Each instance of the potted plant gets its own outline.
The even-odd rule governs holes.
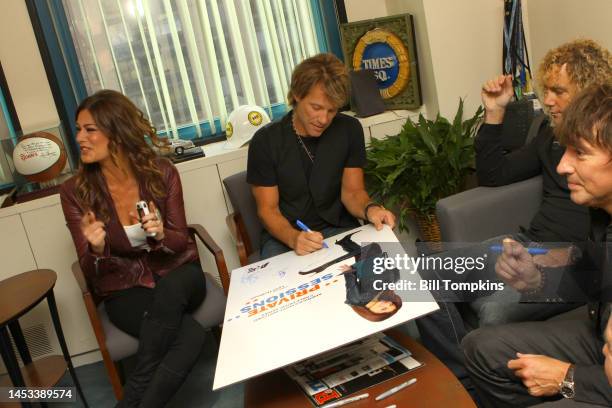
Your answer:
[[[398,221],[400,231],[407,230],[408,221],[414,213],[421,232],[421,238],[427,241],[440,241],[440,235],[435,213],[436,202],[440,199],[459,192],[464,184],[467,175],[473,172],[474,154],[473,143],[475,134],[483,113],[481,106],[470,119],[463,120],[463,100],[460,99],[458,110],[452,123],[438,114],[434,120],[428,120],[421,114],[416,122],[408,119],[399,134],[382,139],[372,139],[367,152],[367,161],[365,173],[372,196],[379,200],[386,206],[397,209],[399,214]]]

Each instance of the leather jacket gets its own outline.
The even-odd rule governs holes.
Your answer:
[[[166,159],[158,159],[156,163],[163,173],[167,196],[161,200],[155,200],[144,184],[139,182],[141,200],[154,202],[162,217],[164,225],[164,239],[160,241],[147,237],[149,250],[132,247],[124,229],[119,220],[105,183],[103,190],[109,205],[110,220],[105,224],[106,235],[104,253],[99,256],[93,253],[86,238],[81,231],[81,220],[87,209],[81,207],[76,197],[75,182],[74,177],[63,183],[60,190],[61,203],[66,221],[74,242],[81,268],[88,282],[99,296],[105,296],[112,292],[138,286],[151,288],[155,286],[154,274],[161,276],[186,263],[199,260],[195,243],[188,233],[186,221],[181,183],[177,169]]]

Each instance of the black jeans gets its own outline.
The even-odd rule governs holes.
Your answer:
[[[482,407],[509,408],[530,406],[547,402],[553,406],[566,407],[609,406],[612,402],[612,392],[605,376],[603,368],[602,342],[585,315],[584,320],[567,320],[517,323],[479,329],[472,332],[465,337],[462,343],[465,353],[467,369],[479,394]],[[575,400],[564,400],[559,394],[553,397],[541,398],[531,396],[519,378],[507,366],[509,360],[516,358],[516,353],[544,355],[563,361],[574,363],[577,367],[574,375],[576,395]]]
[[[120,329],[142,341],[147,341],[147,338],[140,338],[141,324],[146,311],[149,318],[154,319],[165,326],[177,329],[176,337],[163,357],[163,364],[178,373],[188,373],[197,360],[199,353],[204,341],[205,331],[193,318],[189,313],[195,310],[204,300],[206,293],[206,283],[203,271],[198,263],[189,263],[179,267],[157,280],[156,287],[152,289],[140,287],[135,287],[113,293],[105,302],[105,307],[111,321]]]
[[[520,303],[520,294],[508,288],[494,294],[483,292],[476,296],[439,290],[432,293],[439,305],[439,310],[416,320],[423,344],[453,372],[474,397],[475,392],[465,367],[464,354],[460,344],[462,340],[472,328],[465,323],[462,313],[472,311],[476,315],[478,327],[493,326],[514,322],[537,320],[544,320],[550,317],[576,308],[580,304],[572,303],[563,304],[559,303],[537,304]],[[483,271],[467,270],[459,275],[452,271],[436,269],[420,272],[422,279],[447,279],[458,282],[474,282],[481,280],[499,281],[495,271],[495,265],[498,254],[491,253],[491,245],[500,244],[506,236],[525,244],[531,244],[532,240],[523,233],[513,233],[492,238],[477,244],[431,255],[441,257],[468,257],[473,258],[487,254],[486,266]]]

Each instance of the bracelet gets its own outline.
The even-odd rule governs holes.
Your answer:
[[[537,264],[535,264],[535,265],[538,270],[540,274],[540,282],[538,286],[538,287],[523,292],[523,294],[530,296],[532,296],[540,293],[544,288],[546,284],[546,273],[544,267],[541,266]]]
[[[376,206],[384,209],[383,205],[375,202],[370,202],[365,206],[364,213],[364,218],[368,223],[372,223],[371,222],[368,217],[368,211],[370,207]]]

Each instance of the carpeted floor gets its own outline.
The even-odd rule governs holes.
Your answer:
[[[215,369],[218,346],[213,336],[209,333],[198,362],[185,383],[172,401],[169,407],[174,408],[188,408],[192,407],[205,408],[243,408],[243,384],[238,384],[213,392],[212,387]],[[102,361],[76,368],[77,375],[82,386],[90,408],[107,408],[115,406],[116,401],[109,381]],[[72,386],[72,380],[68,372],[57,386]],[[71,403],[55,404],[49,406],[72,408],[83,406],[80,399],[78,404]]]

